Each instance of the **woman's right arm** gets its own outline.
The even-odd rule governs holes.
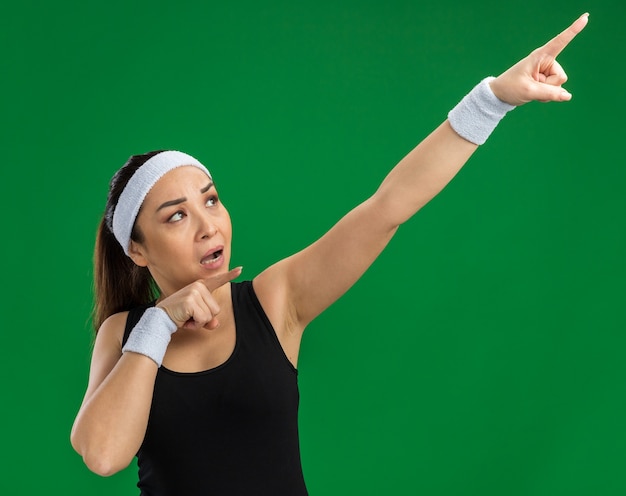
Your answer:
[[[144,438],[150,410],[155,379],[158,368],[155,362],[146,356],[135,353],[122,353],[122,338],[128,313],[124,312],[109,317],[102,325],[97,335],[94,347],[87,390],[71,432],[71,443],[75,450],[79,453],[90,470],[102,476],[109,476],[128,466],[139,449]]]
[[[132,351],[122,352],[122,342],[128,311],[109,316],[98,331],[93,352],[87,391],[73,426],[71,434],[71,444],[83,458],[90,470],[102,476],[112,475],[129,465],[143,442],[150,412],[155,381],[160,359],[165,352],[170,339],[162,340],[162,332],[157,329],[142,329],[143,338]],[[159,302],[156,306],[164,311],[178,328],[200,329],[204,327],[212,329],[219,325],[217,318],[220,309],[213,296],[214,291],[239,276],[242,269],[238,267],[229,271],[192,283]],[[147,311],[133,331],[138,329]],[[161,350],[155,354],[155,346]]]

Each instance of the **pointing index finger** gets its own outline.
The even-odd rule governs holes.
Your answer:
[[[551,56],[556,58],[559,53],[573,40],[575,36],[583,30],[588,21],[589,14],[585,13],[580,17],[569,27],[551,40],[542,47],[542,51]]]
[[[225,273],[210,277],[202,280],[206,286],[211,292],[236,278],[240,275],[242,271],[242,267],[237,267]]]

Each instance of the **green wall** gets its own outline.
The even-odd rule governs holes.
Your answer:
[[[483,76],[497,74],[560,31],[584,11],[591,11],[590,25],[559,58],[570,77],[571,103],[530,104],[511,113],[450,186],[405,226],[363,279],[314,323],[306,333],[300,359],[302,457],[311,495],[626,495],[626,311],[624,114],[625,4],[620,0],[437,1],[204,2],[187,0],[165,1],[49,2],[34,0],[0,6],[2,128],[1,202],[3,223],[0,261],[3,277],[0,377],[2,392],[0,494],[137,495],[135,466],[106,480],[90,473],[69,445],[69,431],[86,385],[92,336],[90,328],[92,248],[110,177],[129,155],[159,148],[183,149],[208,164],[233,219],[235,234],[233,264],[243,265],[246,278],[318,238],[345,212],[372,193],[388,170],[446,116],[447,111]]]

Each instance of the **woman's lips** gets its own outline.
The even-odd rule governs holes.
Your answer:
[[[204,267],[211,268],[216,268],[222,265],[224,261],[223,252],[223,247],[220,246],[213,249],[206,253],[203,257],[200,262]]]

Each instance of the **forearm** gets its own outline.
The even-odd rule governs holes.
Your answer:
[[[78,414],[72,430],[71,441],[74,448],[83,458],[87,466],[93,471],[101,475],[110,475],[126,467],[132,460],[143,441],[148,421],[157,369],[156,364],[146,356],[133,353],[125,353],[103,382],[99,386],[85,401]]]
[[[390,226],[397,226],[405,222],[434,197],[451,181],[475,151],[478,146],[464,139],[457,134],[446,120],[396,165],[386,177],[372,199],[384,210],[386,219]]]

